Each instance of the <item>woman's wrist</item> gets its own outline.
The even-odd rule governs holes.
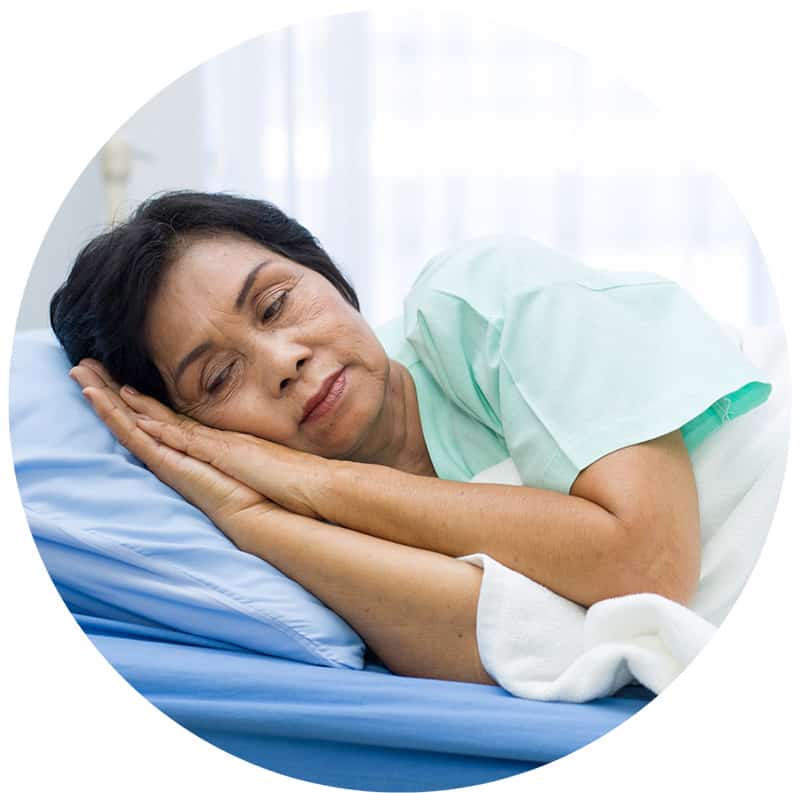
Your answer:
[[[366,481],[370,474],[370,470],[379,466],[346,460],[319,458],[319,465],[309,466],[307,474],[300,485],[301,489],[301,498],[306,505],[318,518],[352,528],[349,513],[354,503],[358,501],[358,492],[367,486]]]
[[[331,516],[335,514],[337,501],[347,494],[342,491],[342,469],[350,463],[344,461],[309,455],[309,459],[301,466],[293,482],[292,498],[294,502],[292,508],[294,512],[319,519],[335,521]]]

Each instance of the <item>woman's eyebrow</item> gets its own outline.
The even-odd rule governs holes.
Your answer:
[[[212,343],[208,341],[199,345],[186,355],[177,366],[174,378],[174,382],[176,386],[186,368],[200,356],[212,347]]]
[[[237,297],[234,306],[234,311],[240,311],[246,300],[248,294],[259,271],[271,262],[271,259],[266,259],[258,264],[249,272]]]
[[[266,259],[253,267],[246,277],[242,287],[236,299],[234,306],[234,311],[240,311],[246,300],[249,292],[253,284],[258,273],[262,268],[271,263],[271,259]],[[174,382],[176,386],[185,370],[194,361],[212,347],[212,343],[208,341],[197,346],[182,359],[175,370]]]

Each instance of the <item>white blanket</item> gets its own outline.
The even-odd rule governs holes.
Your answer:
[[[689,609],[655,594],[639,594],[600,601],[587,610],[501,564],[483,553],[459,557],[484,569],[477,614],[477,639],[482,662],[489,675],[508,692],[524,698],[581,702],[609,694],[635,680],[657,693],[662,691],[702,649],[731,608],[751,572],[765,540],[777,504],[788,446],[790,402],[784,336],[778,328],[752,328],[740,333],[726,327],[746,355],[774,386],[767,402],[721,428],[692,454],[700,504],[702,540],[702,565],[698,591]],[[510,458],[476,475],[472,481],[521,485],[517,468]]]

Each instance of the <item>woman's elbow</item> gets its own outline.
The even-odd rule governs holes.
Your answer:
[[[687,575],[676,573],[668,575],[654,576],[638,570],[627,570],[622,574],[618,574],[604,586],[598,587],[594,596],[582,605],[589,607],[595,603],[607,599],[640,594],[655,594],[685,606],[689,606],[694,597],[697,587],[697,579]]]
[[[698,586],[699,575],[694,573],[686,565],[650,581],[648,587],[642,590],[662,596],[679,604],[688,607],[694,598]]]
[[[693,599],[696,592],[698,580],[697,576],[691,575],[684,570],[677,570],[659,575],[654,575],[639,569],[627,569],[622,573],[616,575],[613,581],[609,581],[606,586],[599,587],[597,592],[590,602],[583,604],[588,607],[599,601],[611,598],[642,594],[655,594],[685,606],[689,606]]]
[[[670,525],[660,534],[661,542],[651,537],[629,544],[629,554],[627,560],[627,575],[623,576],[620,583],[626,594],[654,593],[685,606],[691,603],[696,593],[700,576],[700,554],[699,531],[678,532]]]

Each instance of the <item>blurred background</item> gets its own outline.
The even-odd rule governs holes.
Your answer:
[[[402,297],[429,258],[456,242],[485,234],[520,233],[567,252],[598,268],[652,270],[681,283],[717,318],[740,325],[779,323],[773,289],[757,243],[726,187],[689,154],[677,133],[645,98],[568,50],[516,29],[490,26],[467,17],[363,12],[325,18],[255,38],[208,61],[172,84],[133,116],[84,169],[53,221],[33,267],[17,322],[20,330],[48,325],[48,303],[82,245],[154,192],[182,188],[235,192],[268,199],[296,218],[316,236],[356,287],[366,319],[375,326],[402,313]]]

